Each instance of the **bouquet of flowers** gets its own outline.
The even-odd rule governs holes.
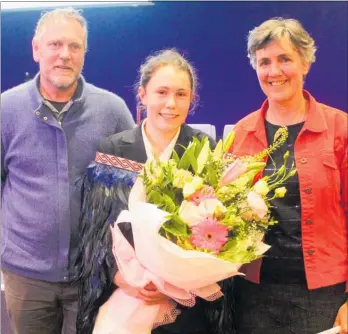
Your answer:
[[[120,272],[127,283],[136,288],[144,287],[152,282],[160,292],[170,297],[167,302],[156,305],[148,305],[140,299],[126,293],[121,289],[117,289],[106,303],[101,307],[95,324],[94,333],[141,334],[149,334],[154,327],[175,321],[178,313],[175,301],[185,306],[193,306],[197,296],[211,301],[223,296],[217,282],[236,275],[242,275],[238,271],[241,265],[259,258],[270,247],[261,241],[268,227],[276,223],[269,213],[270,199],[277,197],[284,197],[286,190],[281,184],[296,173],[295,169],[286,170],[288,154],[284,154],[284,163],[274,174],[261,178],[255,183],[255,178],[265,166],[264,159],[287,139],[287,128],[281,128],[277,133],[273,144],[266,150],[255,156],[236,157],[226,153],[235,137],[233,131],[226,140],[218,143],[215,149],[211,151],[207,137],[200,140],[194,138],[181,158],[174,152],[172,159],[166,162],[155,160],[146,163],[140,175],[144,189],[145,197],[143,201],[121,212],[112,230],[114,255]],[[129,221],[133,230],[134,248],[127,242],[117,224]]]

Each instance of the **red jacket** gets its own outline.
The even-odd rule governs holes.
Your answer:
[[[296,165],[300,185],[302,246],[307,283],[309,289],[314,289],[346,281],[348,290],[348,228],[347,145],[348,117],[344,112],[317,102],[308,92],[304,90],[303,94],[309,99],[309,110],[307,118],[296,140],[294,149]],[[264,121],[268,106],[267,99],[260,109],[250,114],[237,123],[234,129],[236,133],[236,138],[229,151],[237,155],[248,155],[257,153],[268,147],[267,142]],[[248,280],[259,283],[261,260],[257,260],[243,268]]]

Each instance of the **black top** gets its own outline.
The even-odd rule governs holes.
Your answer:
[[[284,185],[287,190],[285,197],[271,200],[271,214],[279,223],[270,227],[265,237],[265,242],[271,246],[262,262],[261,271],[261,282],[276,283],[306,283],[302,249],[301,232],[301,204],[298,175],[297,174],[286,181]],[[285,143],[273,153],[267,162],[264,172],[265,176],[271,174],[282,166],[283,162],[283,155],[289,150],[289,156],[286,168],[289,170],[294,162],[295,165],[294,154],[294,145],[300,131],[303,126],[304,122],[288,126],[288,137]],[[265,125],[268,144],[273,143],[273,139],[276,132],[281,126],[272,124],[265,120]],[[273,196],[272,191],[268,196]]]
[[[58,112],[59,114],[62,111],[65,106],[69,101],[65,102],[59,102],[48,100],[46,101],[50,102],[53,105]]]
[[[50,107],[50,109],[54,117],[56,118],[58,122],[62,123],[64,118],[66,115],[69,109],[64,110],[65,106],[71,101],[58,102],[46,99],[46,101],[50,103],[56,110],[52,110]],[[82,87],[81,80],[78,80],[78,85],[73,95],[72,100],[74,100],[81,96],[82,92]]]

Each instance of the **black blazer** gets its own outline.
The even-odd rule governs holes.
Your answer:
[[[133,129],[124,131],[108,137],[101,140],[99,150],[100,152],[125,158],[136,161],[140,163],[145,163],[147,159],[146,152],[142,135],[141,126],[140,125]],[[201,131],[184,124],[181,128],[180,133],[174,148],[180,158],[184,152],[182,146],[187,147],[193,136],[201,140],[204,136],[208,137],[211,148],[215,148],[216,142],[208,135]]]
[[[146,162],[147,158],[141,130],[141,124],[133,129],[121,132],[101,140],[99,152],[126,158],[132,160],[142,163]],[[206,315],[207,302],[198,298],[195,306],[191,308],[180,307],[181,313],[174,323],[158,327],[152,331],[152,334],[211,334],[209,319]],[[202,131],[194,129],[185,124],[181,128],[179,136],[176,145],[174,148],[180,158],[183,154],[184,150],[181,146],[187,147],[193,136],[201,140],[204,136],[208,137],[211,148],[215,148],[216,144],[214,140]],[[126,227],[122,231],[131,244],[133,242],[132,234]]]

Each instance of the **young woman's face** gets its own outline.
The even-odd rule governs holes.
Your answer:
[[[192,98],[192,88],[189,73],[172,66],[168,65],[159,68],[154,73],[152,77],[147,84],[145,88],[141,87],[139,89],[139,96],[147,111],[147,121],[154,127],[162,131],[168,131],[172,132],[177,130],[186,120],[189,110]]]
[[[256,51],[256,70],[259,82],[262,89],[268,99],[279,103],[283,103],[288,101],[302,93],[303,85],[303,77],[308,73],[309,67],[308,65],[304,64],[298,52],[294,47],[288,38],[283,38],[278,41],[273,41],[268,44],[262,49]]]

